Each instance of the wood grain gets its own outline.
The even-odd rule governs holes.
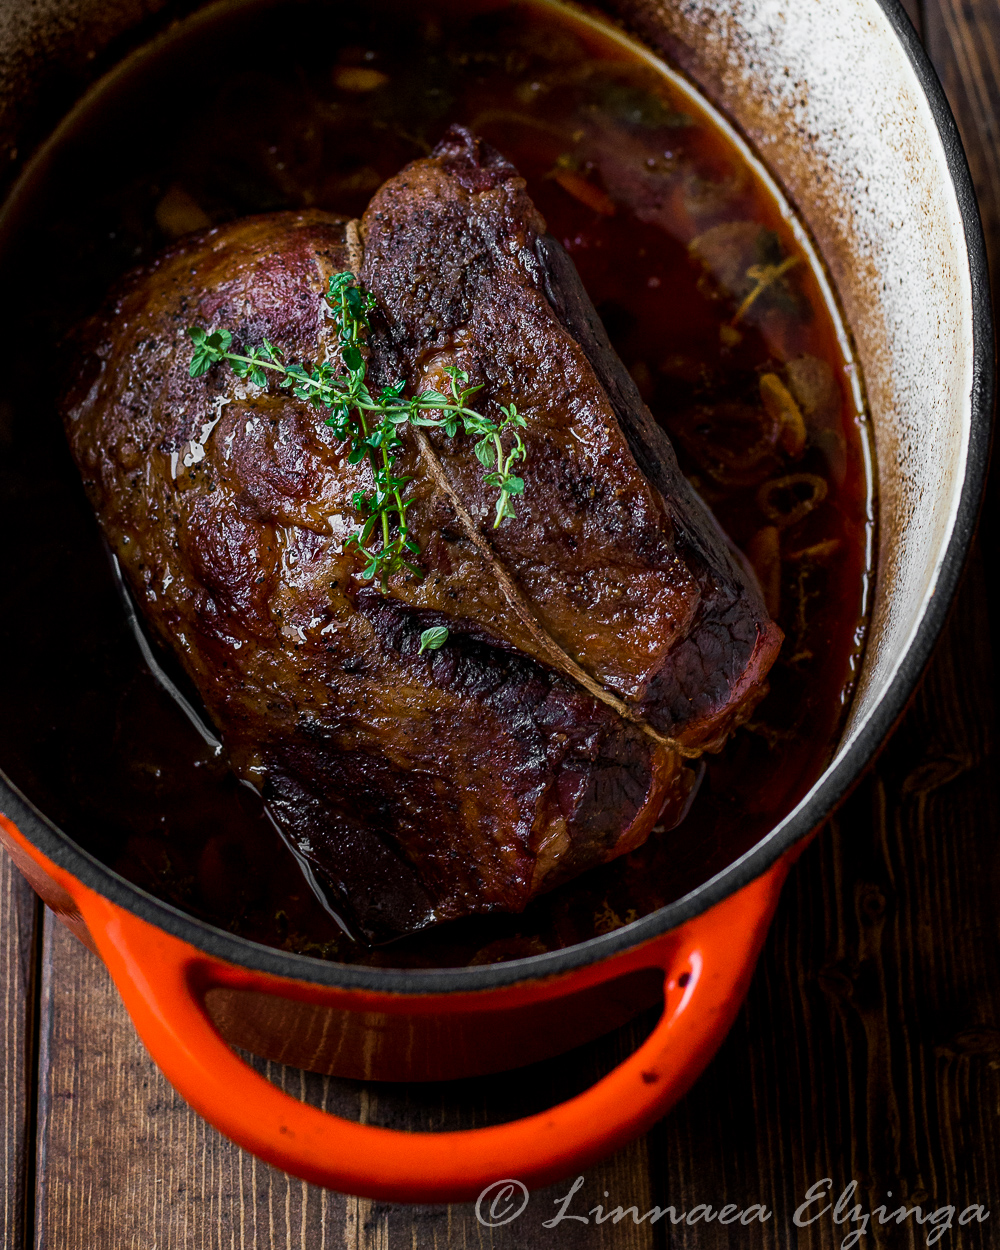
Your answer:
[[[922,38],[924,33],[923,26],[923,4],[922,0],[901,0],[904,8],[918,35]]]
[[[944,87],[961,132],[979,202],[993,275],[1000,272],[1000,100],[1000,14],[994,0],[934,0],[925,5],[922,21],[925,45]]]
[[[945,89],[963,141],[980,207],[993,289],[994,319],[998,321],[998,276],[1000,272],[1000,13],[995,0],[921,0],[925,7],[922,20],[925,45]],[[1000,447],[994,438],[990,476],[980,526],[986,552],[994,552],[1000,537]],[[995,652],[1000,643],[1000,587],[995,576],[988,578],[986,589]]]
[[[331,1194],[291,1179],[247,1155],[207,1126],[174,1092],[147,1056],[101,963],[58,924],[49,923],[44,936],[41,1015],[42,1063],[39,1091],[39,1182],[37,1202],[37,1250],[96,1250],[156,1246],[158,1250],[310,1250],[485,1245],[505,1250],[526,1246],[524,1225],[482,1229],[471,1205],[407,1207]],[[357,1120],[404,1128],[430,1130],[482,1123],[552,1103],[600,1075],[621,1058],[637,1037],[626,1032],[534,1069],[528,1080],[506,1074],[493,1080],[434,1086],[369,1086],[324,1078],[257,1060],[259,1069],[291,1094]],[[629,1195],[645,1211],[650,1204],[644,1143],[639,1141],[588,1174],[586,1195],[603,1202],[603,1191]],[[566,1221],[550,1243],[568,1250],[605,1244],[580,1223]],[[654,1244],[650,1228],[621,1225],[612,1244],[630,1250],[645,1250]],[[556,1212],[552,1200],[567,1189],[558,1186],[531,1197],[538,1224]]]
[[[31,1209],[25,1198],[31,1192],[34,1158],[33,1086],[35,1077],[34,1018],[36,977],[35,936],[40,909],[34,896],[4,852],[0,851],[0,1142],[3,1148],[0,1157],[0,1245],[7,1250],[19,1250],[30,1245]]]

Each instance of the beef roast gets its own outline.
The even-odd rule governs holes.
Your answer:
[[[63,410],[71,447],[97,514],[148,625],[181,662],[221,734],[235,771],[262,791],[277,825],[359,930],[377,942],[447,918],[497,909],[518,911],[541,890],[642,844],[656,823],[676,824],[688,801],[693,777],[683,758],[718,746],[758,700],[781,638],[752,579],[676,466],[674,454],[612,350],[569,259],[549,237],[514,168],[467,132],[454,129],[431,157],[408,167],[378,191],[361,222],[362,259],[346,220],[318,210],[256,217],[190,237],[123,281],[101,314],[81,330],[81,358]],[[525,492],[515,519],[489,532],[493,501],[467,438],[406,434],[398,468],[413,477],[410,519],[423,575],[394,574],[385,592],[362,580],[363,559],[344,542],[355,526],[351,497],[372,480],[311,408],[274,386],[262,390],[221,367],[191,380],[189,325],[227,328],[241,347],[277,342],[291,358],[318,361],[337,354],[321,297],[330,275],[361,261],[361,277],[380,302],[369,344],[369,373],[377,382],[406,377],[412,389],[438,383],[449,363],[469,371],[481,412],[513,402],[527,418]],[[418,655],[421,631],[441,623],[450,631],[442,649]]]

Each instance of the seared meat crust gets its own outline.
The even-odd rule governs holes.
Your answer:
[[[322,360],[335,351],[321,299],[330,274],[349,267],[345,220],[312,210],[252,218],[185,239],[124,281],[101,314],[81,330],[80,364],[64,408],[67,433],[89,495],[147,623],[184,666],[222,735],[236,772],[261,790],[285,836],[369,939],[381,941],[446,918],[496,909],[518,911],[539,891],[643,843],[659,818],[673,824],[684,811],[693,778],[678,754],[554,671],[498,593],[496,578],[408,444],[401,468],[414,474],[413,524],[426,577],[395,576],[386,595],[360,581],[361,559],[343,544],[354,525],[351,497],[372,482],[313,409],[274,387],[262,392],[221,368],[191,380],[188,325],[228,328],[240,346],[276,341],[292,359]],[[369,347],[372,378],[430,385],[452,361],[485,385],[476,405],[515,402],[529,419],[527,492],[518,517],[491,538],[543,627],[587,670],[661,729],[697,747],[716,740],[753,704],[780,638],[707,513],[686,487],[670,451],[666,479],[641,458],[663,454],[654,426],[642,445],[628,392],[621,411],[605,343],[572,318],[595,317],[566,258],[560,259],[513,168],[462,133],[385,185],[364,216],[364,278],[383,308]],[[467,440],[432,436],[446,473],[477,519],[493,506]],[[451,630],[443,649],[419,656],[419,633],[437,623]]]
[[[401,377],[446,390],[445,365],[458,365],[484,390],[475,399],[487,411],[512,402],[527,419],[528,489],[517,520],[492,534],[492,544],[549,635],[592,676],[631,705],[656,729],[692,748],[717,748],[758,700],[783,636],[766,612],[758,587],[677,465],[675,453],[613,349],[569,258],[546,230],[515,168],[464,128],[453,127],[430,159],[415,162],[377,191],[363,218],[364,282],[375,294],[386,317],[377,363],[386,382]],[[494,574],[465,538],[455,536],[454,514],[411,452],[403,470],[416,478],[414,524],[432,537],[424,562],[433,575],[394,591],[414,607],[448,612],[461,603],[524,654],[545,657],[506,606]],[[466,443],[435,436],[435,449],[472,516],[489,524],[493,498]]]

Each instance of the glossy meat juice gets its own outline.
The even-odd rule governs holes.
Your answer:
[[[47,487],[45,523],[25,536],[24,566],[7,591],[8,646],[26,659],[7,692],[5,760],[14,781],[85,846],[152,893],[248,937],[331,958],[438,964],[508,958],[579,940],[647,912],[681,894],[758,840],[804,793],[830,754],[860,650],[871,535],[871,492],[855,376],[807,252],[754,168],[688,89],[597,28],[539,8],[497,8],[468,17],[346,16],[332,7],[286,5],[198,25],[118,83],[60,142],[34,184],[16,241],[32,265],[14,274],[30,312],[18,331],[31,360],[53,362],[52,341],[95,308],[114,278],[179,234],[254,212],[313,207],[356,215],[385,178],[429,149],[453,120],[472,126],[517,165],[551,232],[570,253],[616,347],[703,496],[755,564],[787,637],[766,700],[718,757],[709,757],[700,795],[680,828],[532,903],[523,915],[464,921],[370,954],[342,938],[259,806],[152,680],[123,624],[96,530],[68,465],[44,385],[11,397],[12,418],[31,405],[40,416],[15,446],[10,497],[23,502],[28,467]],[[51,610],[53,584],[72,613]],[[66,282],[65,257],[77,258],[71,285]],[[49,241],[30,248],[32,227]]]

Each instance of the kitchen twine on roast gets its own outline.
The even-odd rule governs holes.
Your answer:
[[[828,1176],[811,1185],[791,1217],[794,1227],[802,1228],[828,1221],[844,1233],[839,1243],[840,1250],[851,1250],[879,1226],[908,1224],[922,1229],[926,1246],[935,1246],[953,1227],[985,1222],[991,1214],[982,1204],[970,1204],[960,1209],[956,1204],[948,1203],[925,1211],[921,1204],[892,1203],[893,1191],[887,1190],[886,1201],[866,1211],[855,1199],[860,1185],[854,1179],[834,1198],[834,1180]],[[675,1205],[654,1206],[642,1212],[636,1204],[627,1206],[598,1203],[587,1209],[582,1193],[586,1177],[579,1175],[565,1194],[554,1199],[555,1215],[540,1220],[541,1228],[554,1229],[564,1222],[588,1225],[627,1222],[637,1225],[665,1220],[674,1225],[718,1224],[747,1226],[772,1220],[774,1213],[762,1202],[747,1205],[699,1203],[679,1211]],[[527,1185],[514,1177],[493,1182],[481,1192],[474,1207],[478,1223],[490,1228],[511,1224],[525,1215],[532,1201]],[[603,1190],[603,1197],[609,1199],[609,1191]],[[536,1209],[542,1200],[535,1198]]]
[[[697,759],[703,754],[703,748],[686,746],[677,739],[660,733],[632,708],[594,679],[556,642],[541,624],[509,573],[498,559],[491,543],[472,517],[447,474],[425,431],[416,425],[412,430],[420,455],[434,483],[450,503],[467,536],[487,562],[508,605],[554,667],[616,713],[658,744],[674,752],[682,758]],[[353,218],[345,227],[345,241],[349,263],[354,274],[360,274],[364,263],[364,243],[361,237],[359,220]]]

